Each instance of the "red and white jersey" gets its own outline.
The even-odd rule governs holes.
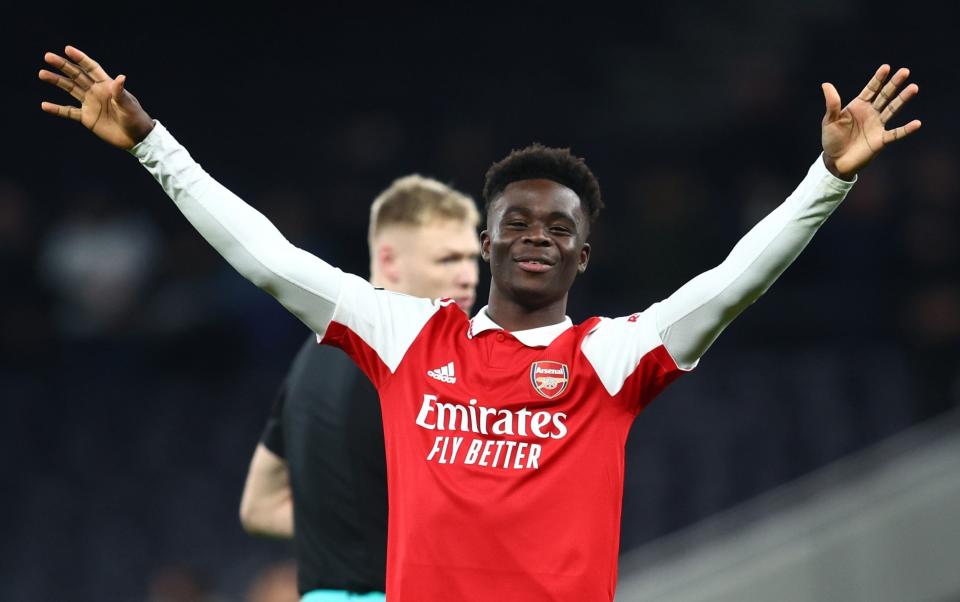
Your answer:
[[[586,601],[614,599],[624,471],[624,445],[634,416],[681,372],[663,346],[650,311],[616,319],[592,318],[574,327],[571,322],[520,332],[504,332],[481,311],[471,320],[451,301],[430,302],[374,289],[360,279],[344,282],[336,312],[321,341],[342,348],[361,366],[379,390],[383,414],[390,503],[386,592],[391,601]]]
[[[158,121],[149,135],[131,150],[200,233],[242,275],[274,297],[328,343],[345,349],[368,375],[380,391],[388,465],[390,505],[387,593],[392,602],[611,600],[614,594],[623,477],[624,443],[633,417],[684,369],[692,369],[723,329],[771,286],[845,197],[852,184],[833,177],[819,158],[793,193],[755,226],[734,247],[722,263],[690,280],[667,298],[642,312],[618,319],[594,318],[574,327],[571,322],[508,334],[492,323],[483,310],[471,321],[450,301],[433,302],[379,290],[289,243],[265,217],[208,175]]]

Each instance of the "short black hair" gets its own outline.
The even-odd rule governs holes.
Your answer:
[[[535,143],[522,149],[514,150],[505,158],[495,163],[488,169],[483,191],[484,203],[484,215],[488,215],[490,206],[510,183],[531,179],[547,179],[566,186],[576,193],[591,224],[595,221],[603,205],[598,181],[583,159],[572,154],[569,148],[554,148]]]

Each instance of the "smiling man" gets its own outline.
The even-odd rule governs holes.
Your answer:
[[[567,297],[575,276],[587,268],[589,224],[601,207],[599,186],[585,163],[565,150],[535,146],[515,152],[489,170],[485,187],[486,229],[481,236],[481,256],[491,264],[492,282],[488,304],[470,320],[451,300],[425,300],[382,291],[290,245],[266,219],[209,176],[159,122],[154,122],[124,88],[125,77],[111,78],[95,61],[71,46],[64,58],[49,52],[45,59],[65,75],[42,71],[39,77],[65,90],[81,102],[81,108],[42,103],[44,111],[79,121],[107,142],[131,151],[159,182],[191,223],[240,273],[271,294],[329,344],[345,350],[378,387],[384,423],[390,503],[386,593],[393,602],[613,600],[623,485],[624,442],[634,417],[672,380],[695,365],[722,330],[778,278],[846,195],[857,172],[887,144],[920,128],[918,120],[890,131],[884,125],[917,91],[903,68],[891,77],[889,66],[881,66],[857,98],[844,107],[833,85],[822,84],[826,110],[821,129],[823,150],[795,191],[738,242],[724,261],[645,310],[615,319],[595,317],[575,326],[565,314]]]
[[[563,149],[552,149],[536,144],[521,151],[516,151],[488,170],[484,191],[487,228],[482,235],[484,258],[491,264],[492,284],[489,311],[498,316],[498,322],[505,330],[519,330],[564,322],[568,292],[576,275],[587,270],[590,248],[587,242],[591,222],[599,215],[602,205],[598,182],[584,162]]]

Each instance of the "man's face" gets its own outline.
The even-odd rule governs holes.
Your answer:
[[[577,274],[586,270],[590,249],[586,241],[589,225],[578,196],[571,189],[550,180],[534,179],[514,182],[508,185],[490,208],[487,225],[488,229],[481,233],[482,253],[484,260],[489,261],[492,273],[494,294],[501,294],[524,307],[538,308],[564,299]]]
[[[438,220],[419,227],[394,227],[383,233],[383,248],[389,248],[393,256],[384,270],[389,280],[391,290],[415,296],[434,299],[444,297],[453,298],[460,308],[469,314],[475,300],[475,291],[478,281],[479,242],[475,228],[466,223],[449,220]]]

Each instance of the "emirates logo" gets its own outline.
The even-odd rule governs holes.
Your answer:
[[[568,367],[564,364],[553,361],[539,361],[532,363],[530,373],[531,384],[538,394],[548,399],[553,399],[559,396],[566,390],[569,380],[569,374]]]

